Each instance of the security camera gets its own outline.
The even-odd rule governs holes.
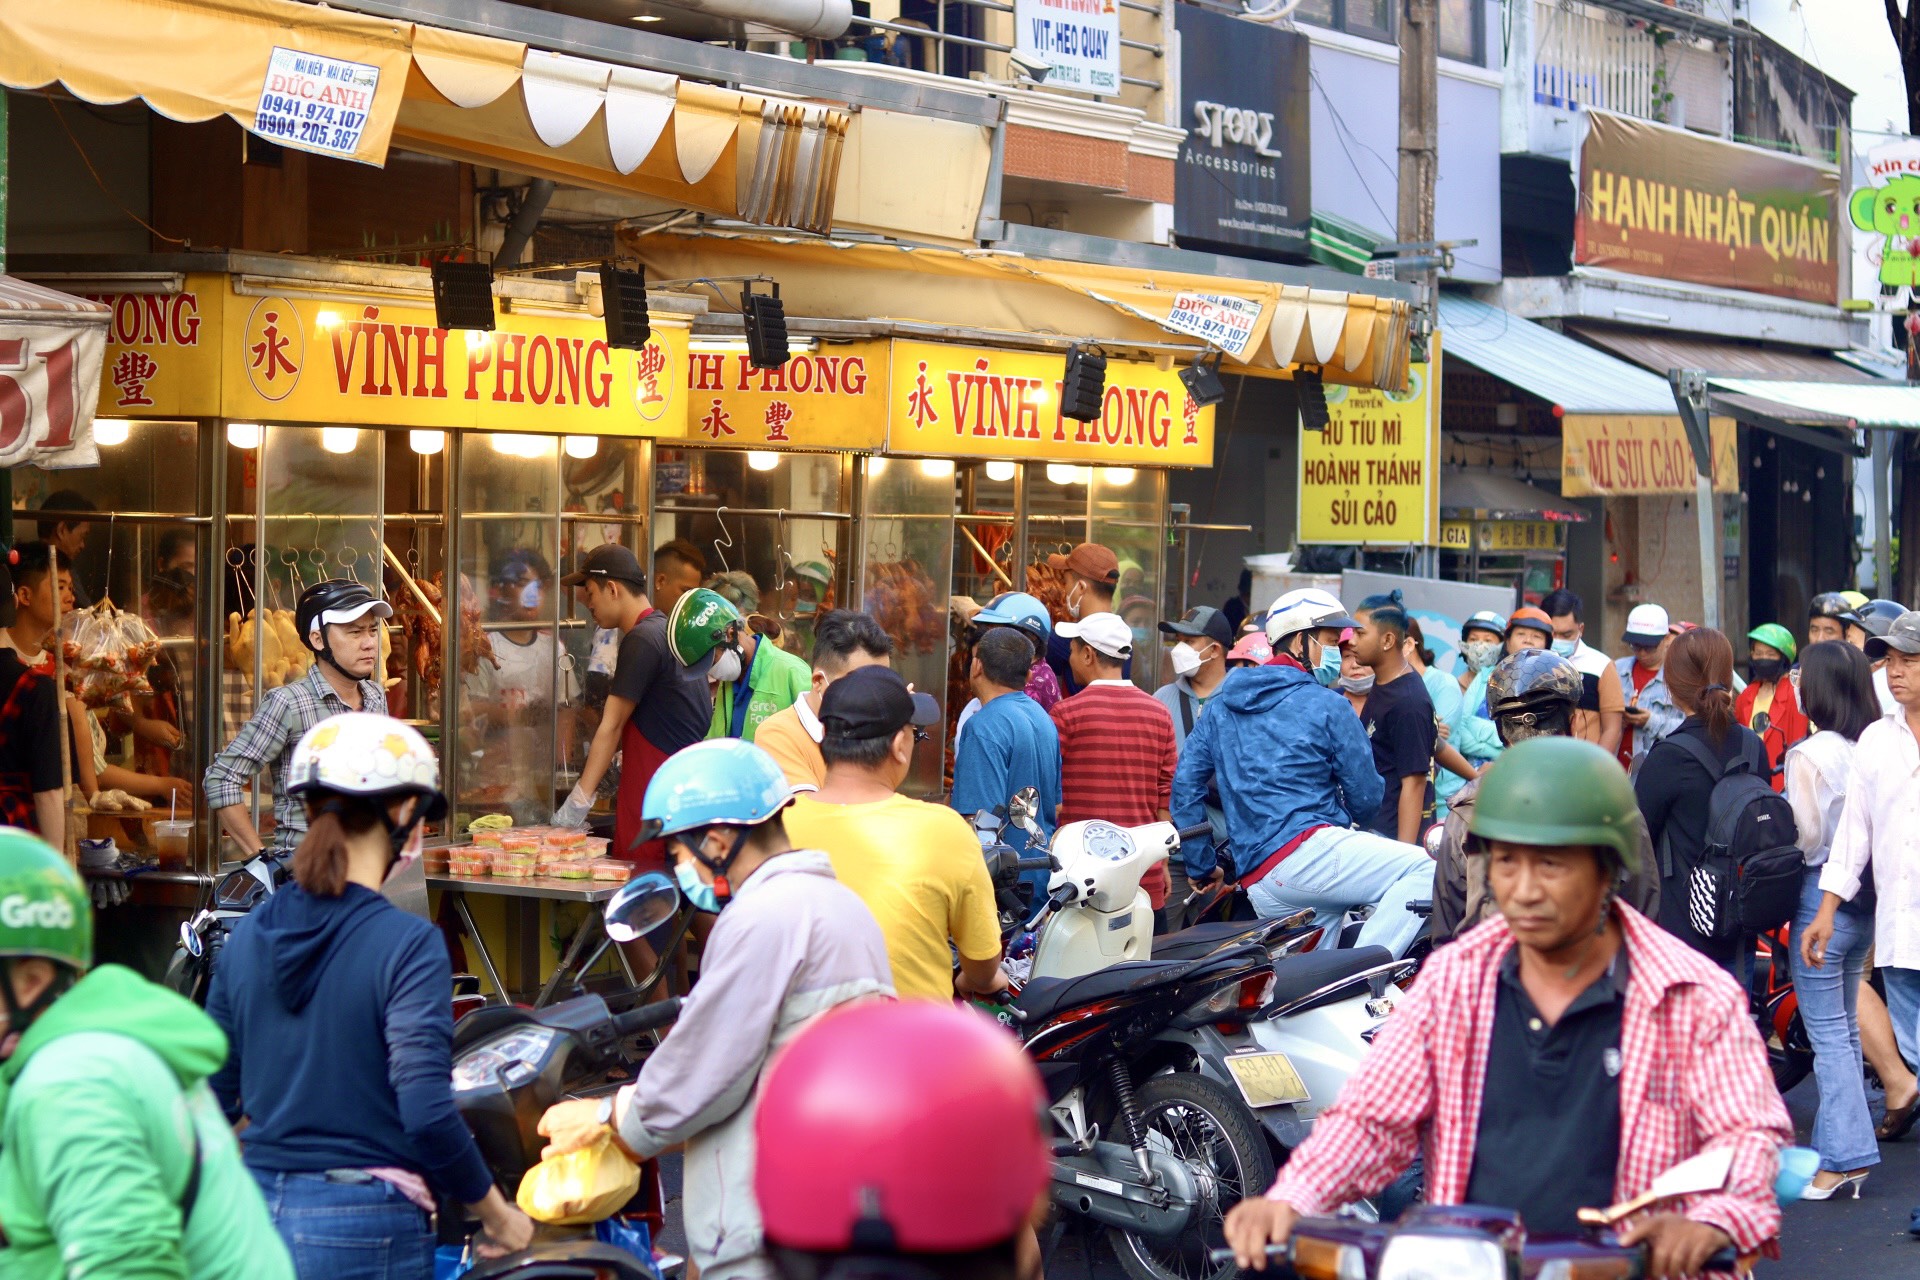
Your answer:
[[[1017,78],[1036,84],[1043,83],[1053,69],[1053,65],[1038,53],[1016,50],[1009,54],[1010,64]]]

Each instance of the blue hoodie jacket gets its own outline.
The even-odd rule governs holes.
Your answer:
[[[493,1182],[470,1132],[453,1106],[451,1079],[451,965],[439,931],[363,886],[349,884],[339,898],[316,897],[289,883],[238,924],[221,953],[206,1010],[229,1038],[230,1056],[209,1083],[229,1117],[249,1116],[243,1154],[249,1167],[274,1173],[396,1167],[414,1171],[465,1204],[482,1200]]]
[[[1361,722],[1342,695],[1320,686],[1309,673],[1294,665],[1269,665],[1230,671],[1183,745],[1172,791],[1171,808],[1174,823],[1183,828],[1205,821],[1207,784],[1216,778],[1237,876],[1247,873],[1305,830],[1322,825],[1348,827],[1379,810],[1384,788]],[[1216,858],[1210,845],[1197,841],[1185,845],[1188,874],[1197,881],[1211,874]]]

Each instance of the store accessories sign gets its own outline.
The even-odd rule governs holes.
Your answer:
[[[1121,86],[1121,40],[1117,0],[1015,0],[1016,55],[1050,68],[1040,83],[1102,95],[1119,94]]]
[[[436,329],[431,309],[275,295],[249,296],[230,293],[222,276],[189,276],[185,290],[171,295],[109,295],[109,344],[98,398],[102,415],[222,417],[251,420],[603,434],[613,436],[680,436],[687,430],[686,330],[654,321],[653,339],[640,351],[609,348],[599,319],[502,313],[492,334]]]
[[[1108,360],[1102,418],[1084,423],[1059,414],[1063,358],[1060,354],[990,349],[895,340],[892,349],[887,447],[893,453],[964,457],[996,457],[1112,465],[1211,466],[1213,459],[1214,409],[1196,406],[1173,370],[1150,364]]]
[[[1599,416],[1569,415],[1562,420],[1562,458],[1561,493],[1567,497],[1667,494],[1693,494],[1696,490],[1696,468],[1685,430],[1677,416]],[[1715,493],[1737,493],[1739,476],[1736,424],[1730,418],[1714,418],[1711,425]]]
[[[1430,362],[1411,364],[1406,393],[1326,385],[1329,422],[1324,431],[1301,431],[1298,542],[1380,545],[1434,545],[1440,538],[1438,477],[1435,472],[1440,426],[1439,384],[1441,337],[1437,330],[1430,341]]]
[[[1840,181],[1837,170],[1815,162],[1703,136],[1651,122],[1590,110],[1580,111],[1577,128],[1575,261],[1637,274],[1831,304],[1838,302]]]
[[[1311,218],[1309,130],[1309,43],[1304,36],[1184,4],[1174,7],[1180,42],[1182,121],[1189,131],[1181,147],[1176,172],[1174,232],[1179,239],[1280,251],[1305,252]]]
[[[753,368],[744,343],[697,343],[687,356],[688,436],[697,443],[760,449],[845,449],[880,451],[886,442],[889,343],[880,341],[820,345],[816,351],[795,351],[785,365],[772,369]]]

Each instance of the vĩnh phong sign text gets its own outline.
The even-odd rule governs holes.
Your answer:
[[[754,369],[744,343],[710,343],[697,339],[687,357],[688,435],[693,442],[760,449],[843,449],[881,451],[886,442],[890,342],[882,340],[821,344],[813,351],[795,350],[785,365],[769,369]]]
[[[1440,538],[1438,479],[1433,469],[1438,452],[1440,334],[1436,330],[1430,344],[1430,362],[1410,365],[1407,392],[1396,394],[1373,389],[1326,385],[1329,423],[1323,431],[1301,431],[1298,534],[1299,542],[1374,545],[1434,545]]]

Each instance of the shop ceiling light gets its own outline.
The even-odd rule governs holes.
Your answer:
[[[1293,376],[1298,400],[1300,417],[1303,429],[1311,431],[1322,431],[1327,427],[1329,420],[1324,383],[1319,371],[1299,370]]]
[[[1046,471],[1047,480],[1057,485],[1068,486],[1088,483],[1091,479],[1091,467],[1079,467],[1069,464],[1047,464]]]
[[[339,327],[342,323],[341,315],[336,311],[331,309],[322,309],[316,314],[315,322],[317,327],[323,330],[327,330]]]
[[[1136,477],[1136,469],[1125,467],[1110,467],[1103,469],[1102,477],[1105,484],[1115,487],[1124,487],[1132,484]]]
[[[1218,374],[1222,353],[1216,350],[1210,350],[1196,359],[1193,364],[1179,372],[1178,376],[1196,405],[1204,408],[1222,402],[1225,398],[1225,388]]]
[[[244,422],[229,422],[226,428],[226,437],[230,446],[245,450],[250,450],[259,447],[262,437],[261,424]]]
[[[351,454],[356,450],[361,433],[360,429],[351,427],[324,427],[321,434],[322,447],[328,452],[338,455]]]
[[[954,473],[954,464],[951,460],[937,459],[925,459],[920,462],[920,469],[922,474],[930,478],[950,478]]]
[[[590,459],[596,456],[599,448],[599,441],[597,437],[588,435],[570,435],[563,438],[563,450],[568,457],[580,460]]]
[[[109,418],[96,418],[94,425],[94,438],[98,445],[110,447],[122,444],[129,438],[129,425],[126,420]]]
[[[1008,461],[990,461],[985,464],[984,470],[987,478],[991,481],[1001,483],[1012,481],[1017,472],[1017,467],[1015,463]]]
[[[887,470],[888,459],[880,456],[869,456],[866,463],[867,475],[871,478],[876,478],[882,475]]]
[[[1102,417],[1107,362],[1105,356],[1096,349],[1074,344],[1068,351],[1062,380],[1061,414],[1065,417],[1088,422],[1097,421]]]
[[[771,293],[755,294],[750,282],[743,291],[741,304],[745,325],[750,364],[755,368],[768,369],[784,366],[790,355],[787,324],[777,282],[773,284]]]
[[[780,456],[777,452],[765,451],[749,451],[746,456],[747,465],[754,471],[763,472],[769,472],[778,468],[780,461]]]
[[[437,261],[430,266],[437,328],[448,330],[491,331],[495,328],[494,302],[492,294],[493,272],[489,263]]]
[[[505,456],[521,458],[537,458],[544,452],[544,443],[541,437],[530,435],[511,433],[495,433],[489,436],[490,445],[495,452]]]
[[[410,449],[418,455],[429,456],[439,454],[443,450],[445,443],[445,431],[417,429],[409,432],[408,438]]]
[[[644,268],[623,269],[608,260],[601,268],[601,284],[606,337],[609,348],[639,350],[646,346],[651,334],[647,302]]]

